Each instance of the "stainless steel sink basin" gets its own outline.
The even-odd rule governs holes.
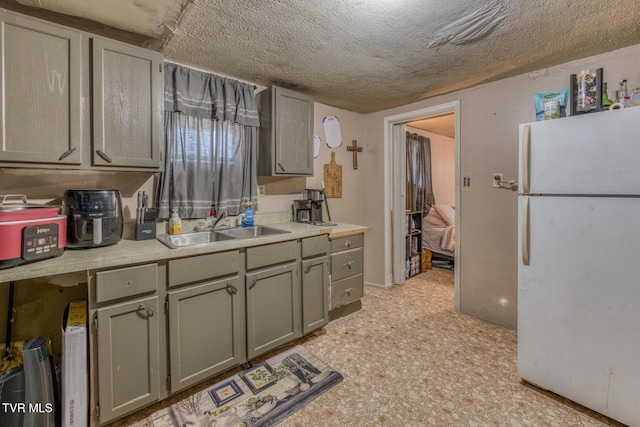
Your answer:
[[[191,232],[176,234],[165,234],[157,236],[157,240],[169,247],[173,249],[185,247],[189,247],[214,243],[220,241],[234,240],[233,236],[228,235],[215,231],[210,232]]]
[[[264,226],[258,225],[257,226],[237,228],[219,231],[220,234],[224,234],[233,238],[240,239],[251,238],[290,233],[289,231],[282,230]]]

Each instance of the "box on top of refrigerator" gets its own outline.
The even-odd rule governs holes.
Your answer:
[[[88,376],[87,353],[87,301],[81,300],[70,302],[64,313],[62,325],[62,357],[61,380],[62,384],[61,409],[63,427],[86,427],[88,423]]]

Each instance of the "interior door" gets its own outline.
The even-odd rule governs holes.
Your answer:
[[[640,250],[640,198],[538,197],[520,196],[520,237],[518,283],[518,371],[522,378],[630,425],[637,424],[640,419],[640,408],[637,404],[637,383],[640,378],[640,311],[638,307],[640,296],[638,254]]]

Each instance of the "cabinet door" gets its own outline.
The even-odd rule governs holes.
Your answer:
[[[105,39],[93,38],[92,43],[93,73],[93,148],[92,158],[94,166],[116,166],[154,168],[161,167],[161,149],[163,129],[162,122],[162,55],[149,50]]]
[[[81,95],[81,33],[39,21],[4,13],[0,13],[0,117],[0,163],[13,162],[71,165],[80,165],[82,156]]]
[[[328,276],[328,257],[321,257],[302,262],[302,332],[307,333],[316,329],[328,323],[329,309]]]
[[[312,98],[306,95],[274,86],[275,106],[274,124],[275,128],[275,160],[274,170],[277,175],[313,175],[313,131],[314,115],[313,110],[314,106]]]
[[[169,292],[169,332],[171,389],[172,393],[185,388],[224,370],[245,362],[244,351],[244,287],[240,285],[238,277],[230,279],[206,283],[177,291]]]
[[[249,360],[267,351],[301,336],[300,319],[300,281],[298,271],[298,264],[289,264],[245,275],[247,294],[247,350]]]
[[[98,399],[100,410],[99,419],[101,424],[137,409],[141,408],[157,400],[159,391],[158,367],[159,362],[158,311],[158,297],[155,296],[97,310],[98,328],[97,332],[98,348],[97,360],[98,368]]]

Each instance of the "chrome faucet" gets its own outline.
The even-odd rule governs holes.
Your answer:
[[[206,226],[197,226],[195,227],[195,231],[200,232],[207,232],[214,231],[216,226],[221,220],[227,216],[227,212],[222,212],[216,219],[210,227]],[[220,228],[224,228],[226,227],[222,227]],[[231,227],[227,227],[225,228],[229,228]]]
[[[227,214],[226,212],[222,212],[216,219],[213,223],[211,227],[212,230],[216,228],[215,227],[221,220],[227,216]]]

